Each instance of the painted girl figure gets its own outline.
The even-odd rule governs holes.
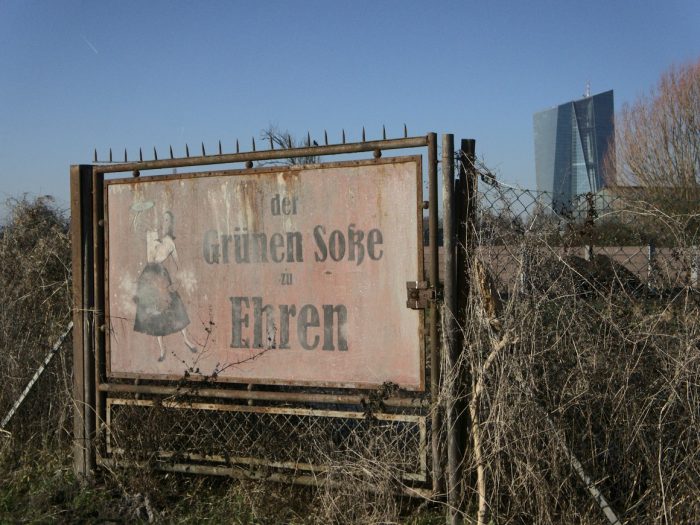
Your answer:
[[[137,305],[134,331],[157,337],[160,354],[158,361],[165,360],[165,349],[162,337],[179,331],[188,349],[193,352],[197,351],[195,345],[189,340],[186,328],[190,321],[182,300],[175,288],[165,264],[171,258],[178,270],[179,264],[175,243],[173,212],[166,211],[163,217],[161,237],[159,239],[156,231],[146,232],[147,264],[138,279],[136,295],[134,299]]]

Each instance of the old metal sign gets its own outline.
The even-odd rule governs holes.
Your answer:
[[[404,158],[298,167],[283,167],[106,181],[107,329],[107,376],[168,379],[205,377],[237,382],[352,387],[372,387],[389,381],[411,390],[423,390],[422,312],[406,308],[406,281],[423,281],[421,230],[421,157]]]

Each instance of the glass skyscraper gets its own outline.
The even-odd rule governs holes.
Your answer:
[[[603,162],[609,150],[614,151],[614,113],[613,90],[566,103],[534,114],[534,134],[537,190],[552,193],[552,206],[556,212],[569,210],[577,195],[599,192],[605,185],[606,180],[611,180],[613,174],[606,174]]]

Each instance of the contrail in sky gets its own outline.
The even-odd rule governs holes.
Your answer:
[[[97,56],[98,52],[99,53],[96,47],[83,35],[82,37],[85,42]]]

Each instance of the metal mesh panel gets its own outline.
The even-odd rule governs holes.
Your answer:
[[[560,279],[579,279],[584,289],[601,285],[606,289],[622,289],[631,293],[670,293],[682,287],[697,287],[700,283],[700,242],[693,240],[697,220],[693,214],[666,214],[663,208],[638,198],[604,193],[580,195],[564,207],[554,207],[552,194],[508,187],[495,183],[483,186],[479,191],[478,236],[477,254],[491,272],[500,296],[523,292],[533,286],[541,289]]]
[[[427,449],[425,416],[380,414],[369,417],[357,412],[331,411],[281,407],[251,407],[243,405],[162,402],[150,400],[108,399],[108,408],[107,454],[135,459],[169,458],[175,461],[198,461],[231,465],[265,465],[273,468],[320,472],[335,462],[346,461],[349,454],[358,458],[389,460],[405,480],[425,481],[427,477]]]

